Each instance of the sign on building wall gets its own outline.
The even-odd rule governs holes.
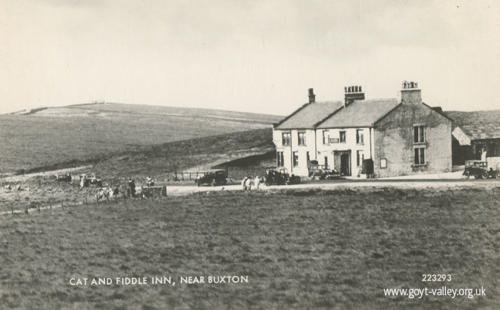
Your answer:
[[[339,143],[339,138],[331,138],[330,136],[329,141],[329,143]]]

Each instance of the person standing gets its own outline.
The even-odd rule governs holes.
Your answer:
[[[130,177],[128,182],[130,191],[132,197],[135,197],[135,183],[133,179],[131,178]]]

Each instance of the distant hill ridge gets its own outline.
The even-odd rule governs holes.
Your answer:
[[[271,141],[271,125],[280,120],[281,116],[242,112],[191,108],[157,106],[99,102],[57,107],[44,107],[0,115],[0,146],[0,174],[16,171],[29,171],[44,167],[56,167],[64,163],[80,163],[95,159],[106,158],[114,154],[121,154],[135,151],[144,147],[172,142],[197,138],[203,140],[210,136],[227,134],[258,129],[268,129]],[[243,138],[248,134],[243,134],[237,137]],[[166,151],[162,156],[168,156]]]
[[[9,113],[11,115],[60,116],[110,116],[113,114],[133,114],[138,116],[143,115],[150,115],[159,116],[208,118],[220,120],[266,124],[271,124],[280,120],[282,116],[267,114],[224,110],[200,108],[179,107],[147,105],[104,102],[93,102],[89,103],[85,103],[62,106],[48,107],[43,107],[18,111]]]

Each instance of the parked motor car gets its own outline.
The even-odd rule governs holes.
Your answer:
[[[95,185],[99,187],[100,187],[104,184],[102,184],[102,179],[94,174],[92,174],[89,179],[90,180],[90,184]]]
[[[479,179],[488,178],[487,162],[478,160],[467,160],[465,163],[465,167],[463,175],[467,176],[469,179],[472,175],[475,179]]]
[[[282,185],[286,184],[288,176],[283,170],[276,169],[272,168],[266,170],[265,181],[266,186],[273,185]]]
[[[80,181],[81,187],[86,187],[90,185],[94,185],[100,187],[102,186],[102,179],[94,174],[89,175],[85,174],[81,174],[80,177]]]
[[[299,176],[291,175],[286,172],[286,169],[282,168],[278,169],[272,168],[266,170],[265,184],[268,185],[281,185],[296,184],[300,183],[301,180]]]
[[[295,184],[299,184],[301,181],[300,177],[292,174],[292,175],[289,176],[286,183],[288,185]]]
[[[196,178],[195,182],[197,186],[206,185],[217,186],[222,185],[226,185],[227,183],[227,179],[228,175],[226,170],[222,169],[215,169],[204,172],[202,176],[200,176]]]
[[[69,173],[67,174],[59,174],[56,176],[56,180],[60,182],[71,182],[72,178],[70,174]]]
[[[334,170],[329,170],[325,171],[325,174],[324,179],[329,180],[337,179],[341,178],[341,175],[337,170],[333,169]]]

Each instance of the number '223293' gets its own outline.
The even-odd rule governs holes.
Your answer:
[[[422,282],[449,282],[453,279],[452,278],[451,274],[422,274]]]

